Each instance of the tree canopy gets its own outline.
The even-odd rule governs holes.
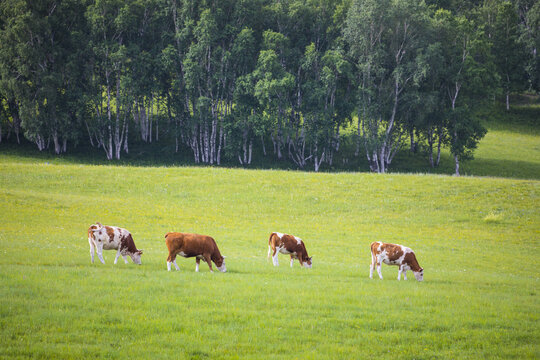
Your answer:
[[[40,150],[51,149],[58,155],[82,143],[103,150],[107,159],[118,159],[129,150],[129,143],[172,143],[175,151],[190,150],[194,163],[221,164],[224,158],[248,166],[252,162],[254,146],[265,156],[294,164],[301,169],[331,166],[346,131],[355,139],[356,150],[348,156],[362,156],[373,172],[387,172],[396,153],[410,143],[410,149],[434,166],[439,164],[441,147],[447,147],[453,155],[457,175],[460,161],[472,158],[474,150],[486,131],[474,114],[474,105],[504,95],[509,108],[510,93],[525,91],[540,92],[540,63],[537,52],[540,41],[540,3],[528,0],[441,1],[431,0],[240,0],[201,1],[181,0],[7,0],[0,2],[0,141],[22,134]]]

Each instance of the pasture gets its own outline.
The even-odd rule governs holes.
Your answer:
[[[43,162],[0,154],[0,280],[0,358],[84,358],[281,359],[391,358],[418,359],[539,358],[539,273],[536,259],[540,241],[539,180],[414,175],[332,174],[214,168],[101,166]],[[210,273],[205,263],[196,274],[194,259],[177,259],[181,271],[167,272],[164,234],[169,231],[196,232],[213,236],[226,258],[228,273]],[[104,251],[105,265],[90,262],[86,228],[96,221],[129,229],[138,248],[144,249],[141,266],[114,262],[115,251]],[[397,267],[383,266],[384,280],[369,279],[370,242],[379,240],[404,244],[414,249],[425,274],[425,282],[417,283],[410,272],[408,281],[397,282]],[[271,231],[289,232],[303,238],[314,264],[312,269],[289,268],[288,257],[280,254],[280,268],[266,260],[268,237]]]

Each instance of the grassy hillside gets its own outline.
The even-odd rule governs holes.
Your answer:
[[[113,358],[258,359],[411,358],[420,359],[539,358],[539,272],[536,262],[540,242],[539,181],[430,175],[317,174],[288,171],[258,171],[218,168],[159,168],[79,165],[0,153],[0,281],[0,358]],[[177,259],[181,272],[167,272],[164,234],[169,231],[197,232],[213,236],[226,258],[228,273],[209,273],[205,263],[196,274],[194,259]],[[130,229],[138,247],[144,249],[143,265],[112,264],[115,252],[105,252],[106,265],[90,263],[86,229],[95,221]],[[397,281],[396,267],[383,266],[384,281],[369,279],[369,243],[379,240],[412,246],[425,270],[425,282]],[[270,231],[288,232],[303,238],[314,261],[313,269],[290,268],[286,256],[280,256],[281,267],[275,268],[265,259]]]

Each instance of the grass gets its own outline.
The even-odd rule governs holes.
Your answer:
[[[538,285],[540,279],[536,261],[540,243],[539,180],[389,174],[323,173],[215,168],[106,166],[58,163],[0,153],[0,279],[0,358],[80,358],[285,359],[390,358],[417,359],[539,358],[540,354],[539,300]],[[169,231],[197,232],[213,236],[226,257],[228,272],[210,274],[204,263],[196,274],[194,259],[179,259],[180,272],[167,272],[164,234]],[[113,263],[114,251],[105,252],[106,265],[90,263],[85,229],[95,221],[129,228],[138,247],[144,249],[143,265]],[[414,249],[425,272],[425,282],[397,281],[397,267],[383,266],[384,281],[369,279],[369,243],[378,240],[405,244]],[[290,268],[286,256],[280,256],[280,268],[266,261],[268,235],[274,230],[302,236],[314,261],[313,269]]]

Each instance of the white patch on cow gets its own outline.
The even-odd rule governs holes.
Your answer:
[[[195,271],[198,272],[199,272],[199,264],[200,263],[196,262],[196,267]]]
[[[305,262],[304,261],[303,266],[307,268],[311,268],[312,266],[312,264],[307,264],[309,263]]]
[[[183,257],[187,257],[187,253],[186,255],[183,251],[182,251],[177,254]]]
[[[283,233],[275,232],[276,236],[277,235],[281,240],[284,235]]]
[[[171,262],[167,262],[167,267],[168,271],[171,271]]]
[[[217,267],[219,271],[223,272],[223,273],[227,271],[225,264],[224,262],[222,265],[223,266]]]
[[[283,254],[291,254],[296,255],[296,252],[292,252],[292,253],[289,251],[284,247],[280,247],[275,249],[279,249],[280,250],[276,251],[276,255],[279,252]]]
[[[177,271],[181,270],[180,269],[176,262],[176,260],[174,260],[173,263],[174,264]]]
[[[296,240],[298,245],[300,245],[302,241],[303,240],[299,238],[295,236],[294,235],[295,240]]]

